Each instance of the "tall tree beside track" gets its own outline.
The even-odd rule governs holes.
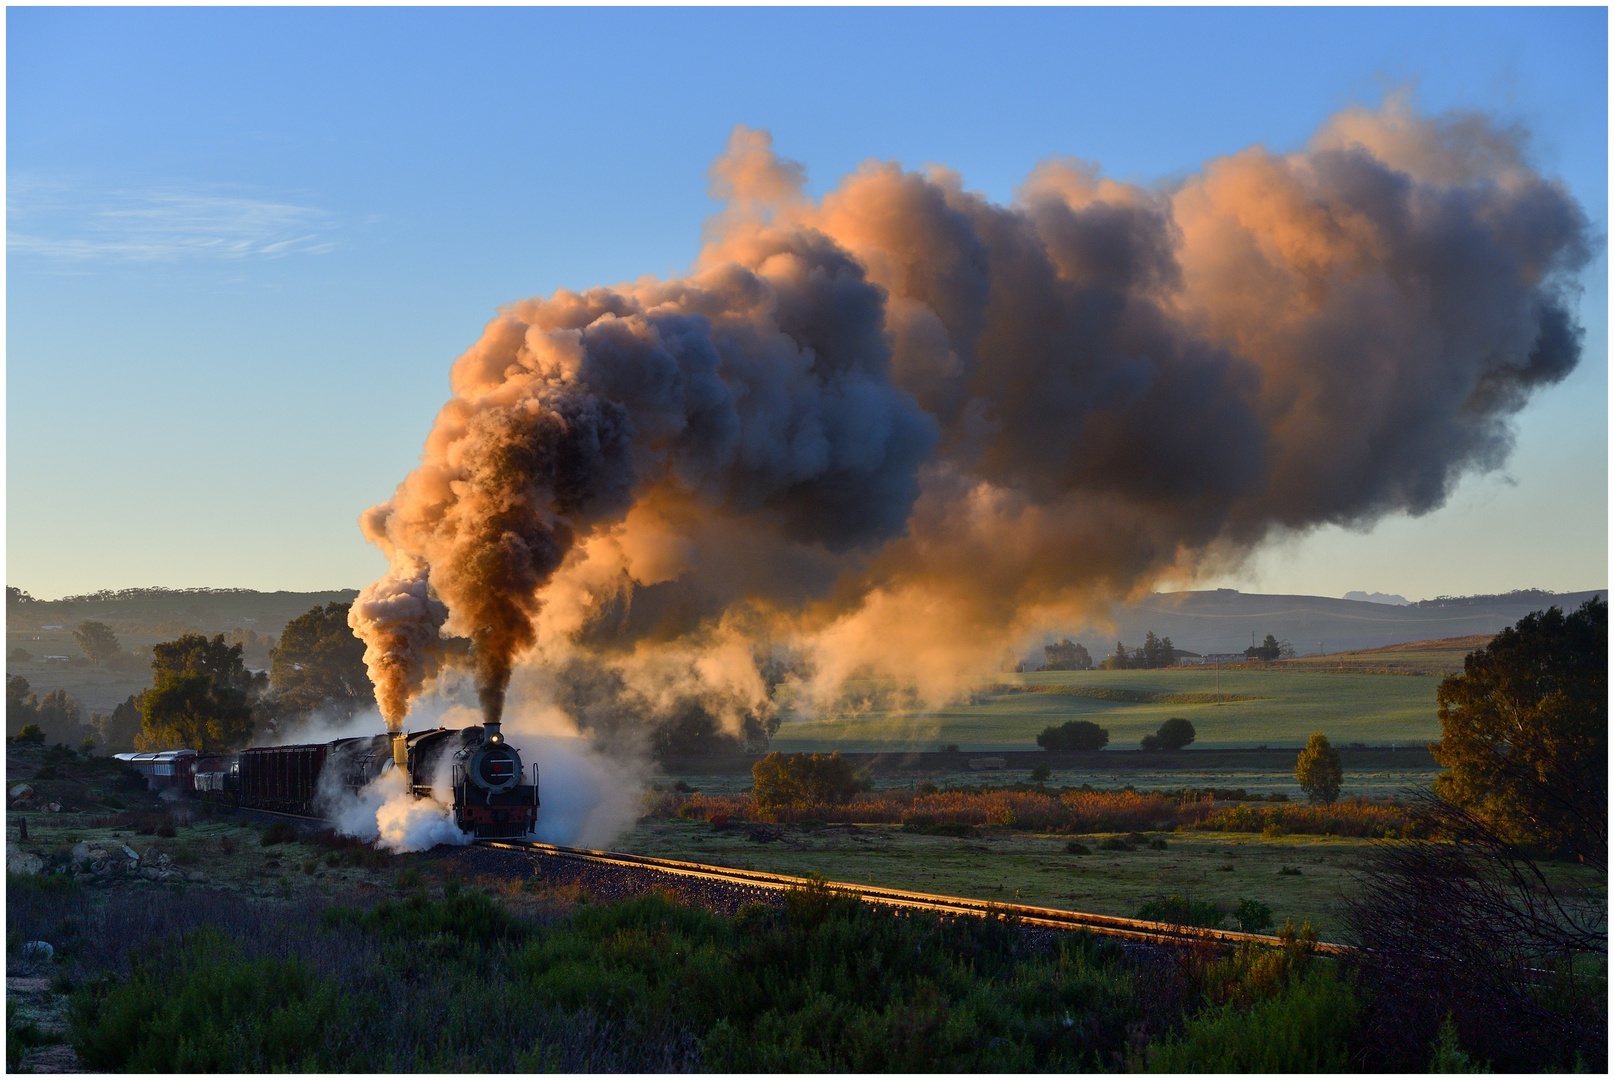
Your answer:
[[[1607,602],[1596,596],[1567,616],[1556,607],[1526,617],[1465,659],[1463,674],[1445,679],[1437,693],[1443,737],[1430,750],[1446,771],[1434,781],[1439,796],[1487,821],[1515,843],[1539,844],[1599,867],[1607,867]]]
[[[153,646],[153,686],[141,696],[142,731],[135,741],[139,750],[188,748],[200,751],[228,749],[246,745],[254,728],[253,706],[268,684],[268,676],[244,668],[241,645],[227,645],[222,633],[211,639],[199,634],[190,634]]]
[[[1317,732],[1311,735],[1306,746],[1298,756],[1295,774],[1299,785],[1312,801],[1331,805],[1337,800],[1342,784],[1343,774],[1340,756],[1323,733]]]
[[[1441,1018],[1449,1016],[1463,1049],[1501,1071],[1593,1069],[1607,1057],[1607,869],[1606,601],[1596,597],[1568,616],[1555,608],[1528,616],[1465,659],[1464,674],[1446,679],[1438,691],[1443,738],[1430,749],[1446,771],[1417,810],[1421,834],[1441,837],[1441,842],[1388,844],[1365,868],[1359,894],[1346,902],[1352,935],[1364,950],[1355,964],[1371,1002],[1364,1031],[1364,1069],[1398,1071],[1421,1066]]]
[[[276,648],[271,651],[270,681],[282,712],[308,713],[323,706],[346,718],[375,705],[374,689],[363,662],[365,646],[348,625],[349,603],[332,602],[313,609],[287,623]]]

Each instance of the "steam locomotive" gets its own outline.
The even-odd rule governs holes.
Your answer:
[[[414,732],[339,739],[332,742],[252,748],[233,753],[200,753],[190,750],[115,755],[144,774],[152,788],[251,808],[304,816],[322,816],[335,795],[355,794],[389,770],[401,769],[413,795],[434,798],[435,781],[446,767],[456,825],[478,837],[519,837],[533,830],[539,806],[539,776],[536,762],[524,772],[519,752],[505,741],[496,723],[458,729],[438,728]]]

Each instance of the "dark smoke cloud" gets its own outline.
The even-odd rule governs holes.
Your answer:
[[[995,663],[1007,641],[1175,577],[1236,563],[1271,533],[1435,509],[1468,471],[1499,468],[1511,448],[1510,416],[1579,361],[1573,278],[1589,257],[1586,215],[1561,186],[1527,167],[1519,134],[1472,115],[1426,119],[1398,101],[1335,116],[1305,150],[1284,156],[1256,148],[1216,160],[1169,191],[1116,183],[1084,163],[1056,159],[1036,169],[1011,207],[992,204],[948,173],[869,163],[816,204],[802,196],[802,168],[774,157],[766,134],[740,128],[712,176],[727,204],[690,276],[522,301],[505,309],[454,367],[453,388],[418,470],[364,520],[403,582],[425,578],[449,611],[444,633],[471,639],[486,712],[496,718],[513,665],[530,652],[565,679],[536,680],[533,691],[588,724],[590,715],[690,716],[693,707],[734,733],[772,715],[755,645],[768,640],[794,657],[809,698],[866,669],[915,681],[933,701]],[[377,664],[437,632],[387,637],[355,618]],[[426,667],[398,662],[394,669],[418,692]]]

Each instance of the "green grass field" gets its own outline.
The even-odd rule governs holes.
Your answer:
[[[745,826],[720,831],[702,821],[644,821],[614,845],[615,850],[800,876],[818,874],[830,880],[1129,917],[1146,901],[1174,894],[1215,902],[1230,909],[1244,896],[1269,904],[1277,920],[1311,921],[1325,939],[1340,934],[1340,901],[1355,890],[1354,875],[1377,842],[1337,837],[1291,836],[1269,839],[1247,834],[1165,833],[1166,850],[1100,851],[1103,834],[1077,837],[1092,853],[1081,857],[1065,852],[1071,837],[988,830],[971,839],[913,835],[891,826],[808,829],[784,826],[780,838],[767,843],[751,840]]]
[[[933,749],[953,742],[965,750],[1031,749],[1043,728],[1079,718],[1109,729],[1112,748],[1132,747],[1169,717],[1181,715],[1194,723],[1201,747],[1302,746],[1313,731],[1323,731],[1334,743],[1424,744],[1440,736],[1434,696],[1442,676],[1431,674],[1396,674],[1271,666],[1259,668],[1180,668],[1128,671],[1046,672],[999,676],[999,682],[982,686],[970,701],[925,713],[878,709],[812,717],[787,714],[771,746],[782,751],[829,750]],[[1173,700],[1129,701],[1058,692],[1023,692],[1020,688],[1076,688],[1099,692],[1125,691],[1127,697],[1167,696]]]

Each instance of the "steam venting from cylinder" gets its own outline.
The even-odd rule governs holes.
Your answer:
[[[768,134],[739,126],[712,170],[713,192],[725,202],[689,275],[529,299],[506,306],[452,368],[452,397],[437,416],[418,468],[360,522],[391,566],[351,609],[388,726],[397,731],[411,701],[445,664],[468,664],[493,732],[520,660],[523,689],[604,738],[658,723],[749,734],[773,722],[773,684],[794,680],[804,709],[858,674],[897,678],[934,703],[995,666],[1005,647],[1163,583],[1231,569],[1270,536],[1439,508],[1464,474],[1501,468],[1513,444],[1510,420],[1536,389],[1562,380],[1580,360],[1574,277],[1590,257],[1587,218],[1563,187],[1527,164],[1521,131],[1470,113],[1427,118],[1394,97],[1381,108],[1343,111],[1293,154],[1252,148],[1215,160],[1169,188],[1120,183],[1073,158],[1044,161],[1005,207],[966,189],[957,174],[869,161],[817,202],[803,195],[803,168],[775,155]]]

